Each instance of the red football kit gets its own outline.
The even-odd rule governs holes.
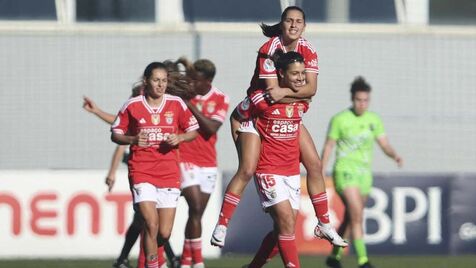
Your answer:
[[[199,129],[199,136],[194,140],[190,142],[181,144],[179,152],[180,154],[180,162],[187,162],[192,163],[200,167],[216,167],[217,165],[215,144],[216,144],[217,137],[216,133],[212,135],[208,135]],[[223,123],[225,119],[227,111],[229,107],[229,99],[225,94],[213,86],[210,91],[205,95],[198,95],[190,101],[205,117]]]
[[[274,63],[271,58],[266,58],[260,55],[267,55],[272,56],[280,48],[284,53],[288,52],[283,44],[280,36],[270,38],[270,39],[260,47],[256,62],[254,73],[250,83],[250,86],[247,92],[248,96],[254,91],[258,89],[266,89],[265,79],[272,78],[277,78],[276,67],[275,69]],[[308,41],[302,37],[300,37],[294,50],[302,55],[304,59],[305,68],[306,72],[319,73],[318,62],[318,56],[316,51]]]
[[[256,173],[289,176],[295,175],[300,173],[300,169],[299,130],[303,114],[307,111],[309,106],[307,102],[302,101],[288,104],[277,103],[273,105],[269,105],[267,101],[263,98],[263,90],[258,90],[252,96],[252,101],[256,118],[255,127],[261,137],[261,152],[256,171]]]
[[[177,148],[169,145],[165,141],[170,134],[175,134],[197,130],[199,126],[196,119],[188,109],[186,105],[181,98],[172,95],[164,94],[162,102],[159,107],[155,108],[150,106],[147,102],[145,96],[139,96],[129,99],[120,110],[116,119],[112,126],[112,131],[115,133],[133,136],[137,135],[141,131],[145,131],[148,135],[148,142],[152,145],[148,147],[140,147],[137,145],[130,145],[130,154],[128,162],[130,185],[146,182],[150,183],[159,188],[180,188],[180,172],[178,164],[178,160]]]
[[[285,47],[282,43],[281,36],[271,38],[264,44],[263,44],[259,50],[259,54],[256,60],[256,65],[253,76],[250,83],[250,86],[247,91],[248,97],[250,97],[255,90],[266,88],[266,84],[265,79],[273,78],[277,78],[277,75],[274,63],[271,59],[259,55],[272,55],[279,49],[283,50],[283,52],[287,52]],[[306,72],[319,73],[318,60],[318,56],[316,51],[308,41],[302,37],[298,41],[294,51],[299,53],[304,57],[305,68]],[[250,100],[246,98],[236,106],[236,110],[243,120],[249,119],[251,115],[249,110]]]

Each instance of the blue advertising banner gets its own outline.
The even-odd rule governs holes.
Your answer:
[[[369,251],[373,254],[400,254],[411,255],[446,254],[476,254],[476,174],[457,175],[451,174],[378,174],[374,176],[374,187],[369,197],[364,216],[365,238]],[[269,216],[262,211],[253,182],[248,185],[229,227],[224,252],[254,253],[259,246],[264,235],[273,227]],[[308,218],[314,218],[312,207],[309,207],[307,193],[303,192],[301,208],[296,227],[296,237],[298,244],[298,249],[301,254],[325,254],[329,249],[310,237],[308,232],[315,223],[308,222]],[[342,217],[343,207],[332,186],[328,186],[330,214],[334,223],[339,224]],[[223,177],[223,186],[226,186],[232,174],[224,172]]]
[[[448,231],[449,221],[447,214],[450,202],[450,183],[453,178],[449,175],[426,175],[406,175],[400,176],[396,175],[388,176],[379,175],[374,177],[374,187],[369,197],[368,203],[364,213],[365,239],[368,246],[368,250],[374,254],[387,254],[392,253],[421,255],[422,254],[444,254],[448,252],[449,244],[449,235]]]
[[[451,235],[450,241],[451,245],[451,254],[476,254],[476,179],[476,175],[464,175],[456,177],[452,180],[451,203],[451,207],[447,216],[451,219],[450,229]]]

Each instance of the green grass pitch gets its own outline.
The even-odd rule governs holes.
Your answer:
[[[427,268],[476,268],[476,255],[465,255],[463,256],[370,256],[371,261],[376,268],[404,268],[408,267]],[[83,268],[106,267],[111,267],[112,260],[74,260],[70,259],[52,260],[0,260],[0,267],[11,268]],[[207,268],[240,268],[251,260],[251,256],[237,255],[226,255],[218,259],[210,259],[205,262]],[[325,257],[319,256],[300,256],[301,267],[306,268],[312,268],[325,267]],[[345,268],[350,267],[357,267],[355,257],[351,256],[345,256],[342,263]],[[264,267],[268,268],[279,268],[283,267],[279,258],[275,258]]]

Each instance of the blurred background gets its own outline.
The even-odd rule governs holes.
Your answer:
[[[253,72],[257,50],[267,39],[261,33],[258,23],[276,24],[286,5],[300,5],[306,13],[307,25],[304,35],[315,47],[319,56],[319,89],[304,120],[321,152],[329,120],[332,115],[350,106],[350,84],[356,76],[363,75],[373,87],[371,109],[381,115],[391,143],[405,160],[403,169],[399,169],[377,149],[374,163],[376,187],[368,206],[367,231],[370,254],[476,254],[476,213],[474,209],[476,185],[476,1],[472,0],[211,0],[0,0],[0,119],[3,137],[0,141],[0,243],[12,247],[0,247],[0,258],[45,257],[112,257],[118,254],[131,213],[130,204],[122,207],[111,196],[127,198],[126,166],[121,167],[122,183],[109,195],[103,182],[115,146],[110,140],[109,127],[82,109],[82,96],[89,96],[105,111],[116,113],[129,96],[132,85],[138,80],[147,63],[186,56],[190,59],[208,58],[218,66],[214,85],[230,96],[230,110],[243,98]],[[247,205],[242,205],[230,230],[227,246],[221,251],[204,245],[207,257],[216,257],[225,252],[253,253],[269,226],[267,218],[261,213],[253,186],[249,186],[245,194]],[[209,226],[214,224],[221,204],[222,190],[237,167],[235,148],[230,137],[230,123],[225,122],[219,133],[218,156],[223,179],[213,197],[205,218]],[[314,213],[305,209],[308,199],[303,196],[300,251],[304,254],[327,254],[329,247],[313,239],[306,216]],[[178,215],[174,248],[181,250],[180,226],[185,210]],[[332,205],[335,222],[339,222],[341,206],[336,197]],[[247,217],[258,217],[256,227],[249,231]],[[203,231],[206,242],[214,225]],[[73,247],[58,248],[58,243],[67,243]]]

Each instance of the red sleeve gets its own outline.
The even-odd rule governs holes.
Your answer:
[[[274,39],[271,39],[263,45],[259,50],[257,63],[259,78],[262,79],[277,78],[276,70],[273,62],[272,59],[264,57],[263,55],[270,55],[271,51],[271,47],[272,41]]]
[[[304,47],[303,50],[303,56],[305,60],[305,68],[306,72],[308,72],[319,73],[318,60],[318,56],[316,51],[311,47]]]
[[[271,106],[266,100],[264,97],[265,91],[261,90],[255,90],[250,97],[251,101],[253,105],[253,113],[259,114],[264,112],[265,110]]]
[[[130,105],[127,105],[127,102],[119,112],[116,118],[111,127],[111,131],[115,133],[124,135],[128,133],[129,121],[130,121],[129,116],[129,111]]]
[[[185,132],[189,132],[195,130],[197,130],[199,127],[197,120],[186,106],[183,108],[179,106],[178,109],[180,109],[179,118],[179,128],[183,130]]]
[[[229,100],[227,96],[224,95],[217,99],[217,101],[216,108],[213,114],[210,115],[210,118],[219,122],[222,123],[225,121],[226,115],[229,108]]]

